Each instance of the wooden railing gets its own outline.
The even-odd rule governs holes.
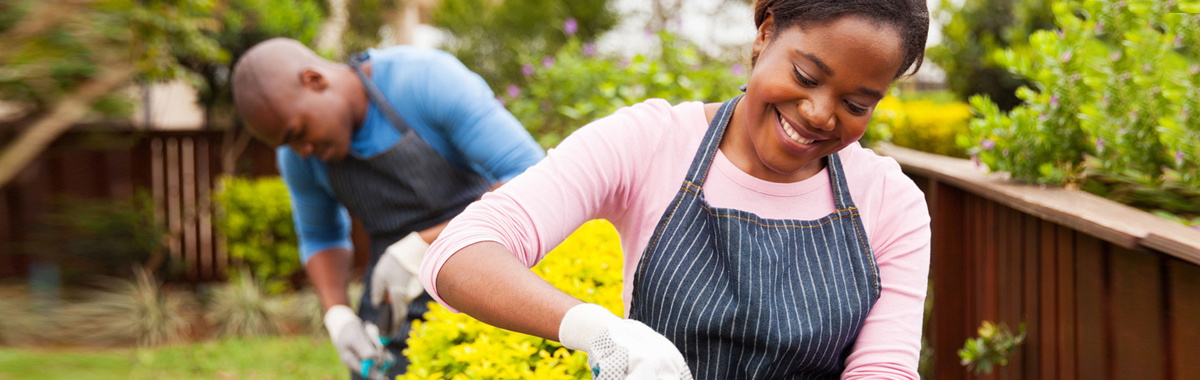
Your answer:
[[[23,170],[12,183],[0,189],[0,277],[23,275],[42,252],[29,244],[45,217],[55,210],[56,201],[64,196],[89,199],[128,199],[140,188],[154,196],[154,221],[169,232],[165,240],[166,252],[177,263],[184,263],[186,280],[204,281],[222,278],[228,262],[221,237],[215,227],[214,208],[211,200],[220,176],[228,173],[230,164],[222,162],[223,145],[230,136],[220,131],[188,131],[184,132],[68,132]],[[252,176],[277,174],[273,148],[251,141],[238,150],[231,161],[239,174]]]
[[[1142,211],[1080,191],[1011,184],[998,176],[986,174],[972,162],[884,145],[875,150],[893,157],[925,192],[931,210],[933,235],[931,276],[933,307],[926,335],[935,353],[935,380],[975,378],[994,379],[1200,379],[1200,232]],[[956,353],[983,321],[1003,322],[1014,329],[1023,322],[1029,331],[1027,339],[1007,366],[988,376],[973,376],[961,365]]]

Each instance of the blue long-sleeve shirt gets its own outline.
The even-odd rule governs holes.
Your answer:
[[[371,77],[408,125],[448,161],[461,168],[475,171],[491,181],[507,181],[542,159],[546,154],[516,119],[496,101],[493,93],[482,78],[469,70],[453,56],[442,51],[405,46],[368,51],[372,72]],[[325,163],[316,157],[302,158],[286,145],[277,149],[278,167],[288,188],[303,262],[322,250],[339,247],[351,249],[349,215],[344,206],[337,200],[327,175]],[[382,153],[398,143],[402,136],[372,103],[361,126],[352,136],[350,155],[359,158],[369,158]]]

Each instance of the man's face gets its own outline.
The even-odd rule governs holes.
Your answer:
[[[335,91],[329,85],[315,86],[306,84],[291,86],[292,90],[281,93],[277,92],[266,102],[249,114],[243,113],[252,130],[262,140],[274,146],[288,145],[298,154],[303,157],[315,156],[324,161],[337,161],[343,159],[349,152],[351,137],[354,127],[353,113],[346,98]]]

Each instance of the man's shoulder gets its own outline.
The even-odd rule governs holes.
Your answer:
[[[404,45],[399,45],[381,49],[372,49],[370,52],[370,58],[374,65],[382,64],[389,65],[393,64],[416,65],[428,65],[433,66],[446,64],[449,62],[459,63],[456,57],[445,51],[429,48]]]

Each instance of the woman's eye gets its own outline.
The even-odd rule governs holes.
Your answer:
[[[844,101],[850,111],[856,114],[864,114],[868,111],[867,110],[866,108],[860,107],[849,101]]]
[[[810,87],[818,85],[816,82],[807,78],[803,75],[796,69],[794,67],[793,72],[798,81],[802,84]]]

